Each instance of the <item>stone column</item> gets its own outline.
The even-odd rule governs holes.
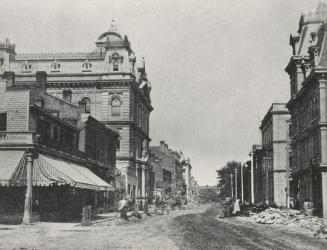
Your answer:
[[[33,176],[33,156],[31,152],[29,151],[27,151],[25,156],[26,166],[26,171],[27,175],[26,178],[26,187],[27,185],[25,200],[24,211],[23,224],[28,224],[32,223],[32,196]]]
[[[145,197],[145,190],[146,186],[145,179],[145,166],[142,166],[141,170],[142,172],[141,174],[142,178],[141,176],[142,185],[141,196],[144,197]]]
[[[323,217],[325,225],[327,225],[327,172],[323,172],[321,173],[322,177],[322,199]]]
[[[266,205],[269,205],[269,179],[268,181],[269,177],[269,172],[268,168],[269,162],[268,164],[269,159],[268,157],[264,157],[264,161],[265,177],[265,191]]]
[[[143,200],[142,198],[143,207],[143,211],[146,212],[147,212],[147,206],[146,189],[146,166],[142,166],[142,193],[141,193]]]
[[[251,203],[254,204],[254,153],[252,149],[251,154]]]
[[[137,164],[136,166],[136,183],[135,198],[134,196],[135,202],[135,209],[134,207],[135,213],[138,213],[139,209],[139,198],[138,200],[139,194],[139,169]]]
[[[319,97],[320,103],[319,101],[320,109],[320,122],[323,123],[327,123],[326,101],[326,84],[325,75],[321,75],[319,81],[318,79],[319,85]],[[320,128],[321,138],[321,165],[327,165],[327,129],[326,127],[322,127]]]

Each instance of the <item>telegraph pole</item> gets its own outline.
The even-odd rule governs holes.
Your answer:
[[[244,165],[241,165],[241,194],[242,202],[244,202],[244,187],[243,184],[244,186],[243,181],[243,169]]]
[[[231,197],[233,198],[234,197],[233,192],[233,173],[230,174],[231,180]]]
[[[235,169],[235,197],[237,200],[238,196],[238,192],[236,191],[238,191],[237,187],[238,189],[237,184],[237,180],[238,170],[236,166]]]

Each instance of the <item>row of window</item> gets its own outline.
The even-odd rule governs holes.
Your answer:
[[[110,104],[111,106],[111,116],[118,117],[122,116],[121,115],[121,111],[122,103],[119,97],[113,97]],[[83,107],[84,107],[84,112],[87,113],[91,113],[91,100],[87,97],[85,97],[81,99],[81,100],[78,104]],[[73,101],[72,100],[72,91],[70,90],[64,90],[63,93],[63,99],[69,102]]]
[[[309,98],[303,102],[300,109],[297,112],[292,118],[292,127],[291,129],[292,135],[300,133],[306,128],[311,125],[311,121],[318,117],[319,117],[319,100],[318,95],[314,95]]]
[[[117,60],[113,60],[112,63],[112,71],[117,72],[121,71],[120,70],[120,65],[121,65],[119,61]],[[50,65],[52,73],[53,72],[60,72],[61,64],[56,62],[55,62]],[[82,65],[82,70],[85,71],[91,71],[92,67],[92,63],[88,62],[84,62]],[[30,72],[32,69],[32,64],[28,63],[24,63],[22,66],[22,71],[25,72]]]
[[[320,143],[318,130],[309,137],[305,139],[302,143],[298,145],[293,147],[293,154],[294,154],[293,158],[293,162],[294,166],[296,166],[301,165],[306,163],[310,163],[310,160],[319,156],[320,154]]]

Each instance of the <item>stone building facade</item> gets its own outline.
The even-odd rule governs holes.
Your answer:
[[[140,195],[145,196],[145,184],[147,176],[148,162],[149,124],[150,112],[153,110],[150,97],[151,86],[147,78],[144,59],[137,61],[127,37],[120,34],[116,25],[113,22],[109,30],[98,37],[95,50],[85,53],[60,53],[38,54],[16,54],[14,45],[7,40],[0,44],[0,75],[9,81],[15,78],[15,83],[18,87],[31,86],[35,83],[35,71],[45,71],[48,76],[46,89],[47,93],[60,99],[68,101],[83,108],[85,112],[90,114],[108,127],[117,130],[121,136],[117,144],[116,163],[121,179],[119,186],[129,195]]]
[[[316,214],[327,218],[327,109],[326,96],[327,74],[327,47],[326,43],[327,35],[327,3],[320,2],[316,10],[302,15],[299,22],[299,27],[296,33],[290,35],[290,44],[292,48],[292,55],[288,64],[286,70],[290,78],[290,99],[287,106],[291,114],[291,127],[290,132],[292,152],[292,165],[294,198],[299,202],[299,206],[303,208],[304,202],[313,202]]]
[[[256,181],[262,181],[261,186],[264,190],[265,200],[268,205],[274,205],[286,207],[287,203],[286,190],[288,185],[286,176],[288,163],[287,154],[288,133],[289,125],[288,121],[290,118],[289,112],[284,103],[273,103],[269,110],[262,121],[260,127],[262,135],[262,165],[261,178]]]
[[[32,211],[36,210],[42,220],[63,219],[71,219],[75,216],[79,217],[83,206],[91,205],[94,210],[100,209],[107,211],[115,207],[114,193],[114,186],[108,183],[114,184],[115,157],[118,134],[87,114],[83,114],[82,108],[69,102],[55,97],[45,92],[46,78],[46,72],[36,72],[33,88],[18,87],[12,79],[6,81],[0,80],[0,208],[0,214],[12,213],[14,217],[19,219],[24,215],[24,222],[28,223],[32,222]],[[96,137],[101,136],[101,140],[91,145],[88,138],[89,133]]]

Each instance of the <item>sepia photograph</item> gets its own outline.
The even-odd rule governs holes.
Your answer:
[[[296,249],[327,250],[327,0],[45,0],[0,0],[0,250],[109,250],[113,249],[160,250],[270,249],[275,250]]]

